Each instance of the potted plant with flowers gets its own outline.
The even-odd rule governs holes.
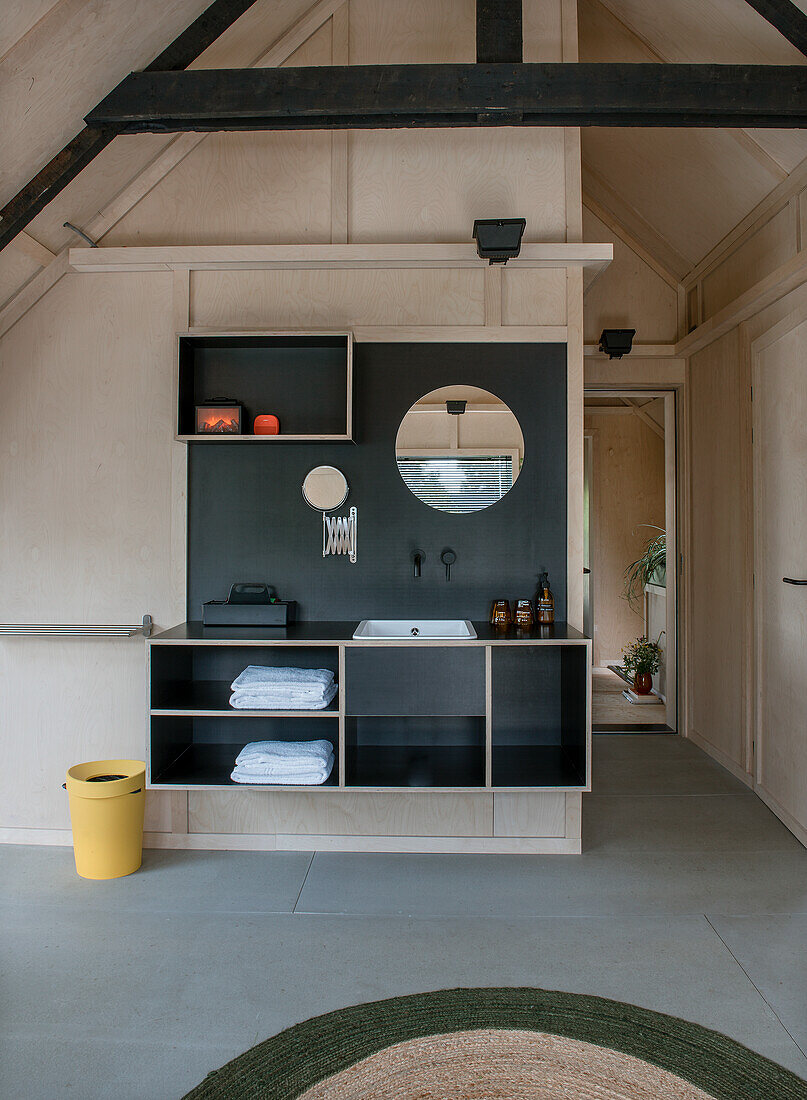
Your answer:
[[[623,648],[623,667],[627,676],[633,678],[633,687],[637,695],[649,695],[652,685],[652,675],[659,670],[662,656],[662,650],[660,646],[661,633],[656,641],[652,642],[643,636]]]

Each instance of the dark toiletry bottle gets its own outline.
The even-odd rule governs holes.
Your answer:
[[[544,572],[540,574],[538,588],[536,593],[535,602],[536,615],[538,624],[543,625],[550,625],[554,623],[555,615],[555,604],[554,597],[549,587],[548,580],[548,573]]]

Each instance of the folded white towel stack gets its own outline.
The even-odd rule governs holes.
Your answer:
[[[237,709],[292,710],[324,710],[336,695],[338,688],[331,670],[256,666],[250,665],[231,684],[230,705]]]
[[[335,758],[332,743],[325,740],[307,742],[268,741],[249,743],[238,755],[231,777],[232,781],[244,784],[310,785],[322,785],[331,774]]]

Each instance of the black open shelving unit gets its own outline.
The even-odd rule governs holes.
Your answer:
[[[349,624],[294,624],[280,633],[268,629],[252,640],[239,631],[191,623],[150,640],[149,786],[156,787],[238,789],[229,778],[238,752],[249,742],[263,740],[330,740],[337,759],[325,788],[347,790],[527,791],[532,789],[583,790],[588,787],[590,734],[590,642],[563,624],[549,632],[498,634],[477,623],[478,640],[459,644],[405,642],[372,644],[354,642]],[[315,711],[236,710],[229,705],[230,683],[249,664],[331,669],[340,691],[326,709]],[[254,785],[278,790],[286,785]]]

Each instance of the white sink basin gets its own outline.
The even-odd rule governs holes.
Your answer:
[[[358,640],[375,639],[410,639],[414,640],[433,639],[476,639],[477,635],[470,621],[464,620],[362,620],[353,634],[353,638]]]

